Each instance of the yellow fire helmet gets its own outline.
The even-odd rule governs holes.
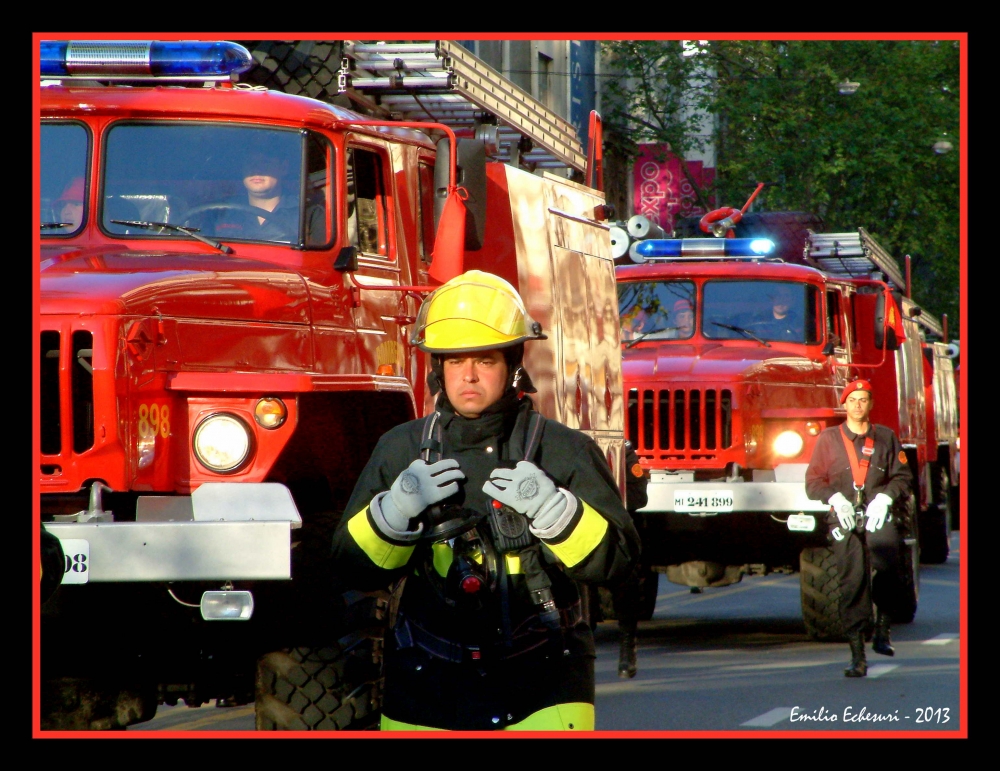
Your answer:
[[[482,351],[510,347],[530,339],[545,339],[539,324],[528,317],[520,296],[511,284],[496,275],[477,270],[470,270],[446,282],[425,299],[420,309],[411,343],[428,353],[437,354]]]

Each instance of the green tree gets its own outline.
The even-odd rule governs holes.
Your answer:
[[[822,216],[827,231],[845,231],[863,227],[899,260],[910,254],[915,299],[935,315],[949,314],[952,337],[958,336],[959,278],[959,41],[867,40],[730,40],[685,47],[678,41],[612,41],[604,46],[611,74],[603,91],[610,153],[634,154],[637,142],[668,142],[678,156],[702,147],[706,137],[696,123],[698,109],[712,116],[717,162],[715,189],[701,191],[704,201],[714,196],[720,205],[741,207],[759,181],[767,184],[754,203],[754,211],[801,210]],[[945,137],[956,148],[949,152],[938,154],[932,145]],[[841,93],[840,83],[846,80],[859,84],[854,94]]]

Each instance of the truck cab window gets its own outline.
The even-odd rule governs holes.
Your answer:
[[[418,170],[419,195],[417,203],[417,222],[419,231],[418,244],[421,260],[426,263],[431,262],[435,238],[434,211],[434,183],[433,179],[434,171],[432,163],[420,163]]]
[[[637,281],[618,283],[619,311],[622,340],[653,339],[689,339],[694,335],[697,305],[695,283],[688,281]]]
[[[313,132],[308,132],[306,146],[307,173],[305,199],[305,234],[307,246],[316,247],[329,246],[336,236],[331,217],[333,196],[333,188],[330,182],[334,177],[333,152],[331,144],[322,136]]]
[[[758,339],[768,341],[814,344],[818,342],[819,296],[817,288],[811,285],[784,281],[754,281],[707,281],[704,286],[703,330],[706,337],[713,339]]]
[[[351,244],[364,254],[388,256],[386,203],[381,158],[378,153],[358,148],[349,148],[348,153],[347,181],[348,233]]]
[[[329,187],[332,152],[320,136],[303,131],[247,125],[212,123],[122,123],[111,127],[105,142],[105,180],[102,192],[101,227],[108,235],[144,239],[192,239],[182,228],[223,243],[243,241],[297,246],[321,246],[333,240],[327,222],[332,192]],[[303,179],[303,152],[308,176]]]
[[[41,184],[40,219],[42,236],[72,236],[81,230],[86,219],[87,195],[87,174],[90,140],[88,130],[80,123],[44,123],[41,128]]]
[[[826,329],[828,340],[834,343],[835,346],[840,347],[844,346],[844,337],[842,325],[841,302],[840,293],[838,289],[827,290],[827,304]]]

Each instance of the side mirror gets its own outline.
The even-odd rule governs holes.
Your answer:
[[[882,350],[895,351],[899,349],[901,341],[897,339],[895,325],[899,323],[899,312],[894,302],[887,292],[881,292],[876,299],[874,322],[874,343],[876,348]]]
[[[354,246],[345,246],[340,251],[334,263],[334,268],[341,272],[353,272],[358,270],[358,249]]]
[[[829,356],[834,355],[835,351],[835,345],[832,340],[828,341],[821,351],[822,355]]]
[[[486,149],[483,141],[459,137],[456,150],[456,183],[467,191],[468,196],[463,202],[466,210],[464,248],[471,251],[482,248],[485,235],[486,205]],[[445,137],[438,142],[434,173],[434,222],[437,230],[448,195],[448,185],[450,178],[450,164],[449,138]]]

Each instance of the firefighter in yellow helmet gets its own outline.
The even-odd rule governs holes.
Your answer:
[[[468,271],[438,288],[423,302],[412,341],[431,356],[429,383],[437,398],[433,414],[395,427],[382,436],[357,483],[332,545],[338,574],[349,586],[371,591],[405,578],[394,624],[385,641],[382,730],[590,730],[594,729],[594,642],[588,621],[583,616],[576,582],[608,582],[626,577],[638,556],[638,537],[602,451],[588,435],[539,416],[527,395],[535,391],[521,361],[525,341],[543,338],[540,325],[530,320],[515,289],[501,278],[481,271]]]

